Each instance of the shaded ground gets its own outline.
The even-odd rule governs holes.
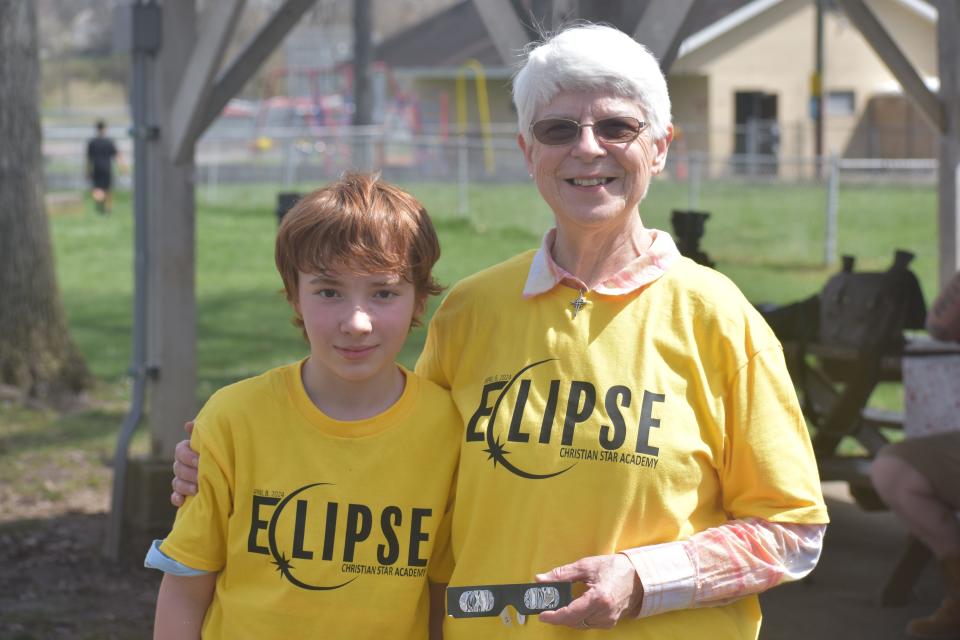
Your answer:
[[[915,587],[913,601],[905,607],[881,608],[877,603],[878,595],[904,546],[907,532],[890,512],[867,513],[853,505],[843,483],[824,483],[832,524],[828,528],[821,560],[816,570],[804,581],[779,587],[761,596],[764,619],[760,640],[795,640],[811,638],[822,640],[900,640],[907,637],[903,631],[908,620],[927,615],[937,607],[942,593],[940,580],[933,563],[929,564]]]
[[[150,638],[154,599],[160,576],[139,567],[146,541],[133,542],[122,564],[107,563],[100,554],[109,502],[111,473],[105,462],[111,455],[115,431],[121,420],[125,405],[101,399],[65,413],[40,408],[22,409],[14,397],[9,403],[0,398],[0,640],[118,640]]]
[[[78,507],[98,510],[92,513],[79,513],[76,497],[65,496],[45,506],[22,504],[26,519],[18,519],[11,511],[17,504],[5,500],[0,535],[0,640],[78,639],[119,640],[150,637],[153,609],[159,575],[140,566],[147,539],[132,541],[120,564],[109,563],[99,556],[106,522],[106,484],[94,502]],[[935,607],[941,591],[932,567],[925,572],[917,590],[918,601],[904,608],[880,609],[874,600],[900,549],[906,534],[890,513],[867,514],[847,502],[843,491],[835,485],[827,487],[832,521],[820,566],[808,580],[776,589],[763,596],[764,620],[762,640],[822,639],[882,640],[903,638],[902,629],[908,618],[925,614]],[[57,512],[56,504],[73,504],[73,511]],[[52,478],[63,470],[51,468],[46,470]]]
[[[5,640],[120,640],[149,638],[152,628],[154,601],[160,577],[155,573],[141,568],[144,545],[135,552],[126,553],[122,563],[114,564],[103,559],[100,553],[106,521],[105,514],[68,513],[40,520],[27,520],[0,525],[0,639]]]

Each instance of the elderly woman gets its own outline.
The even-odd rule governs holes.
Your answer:
[[[756,638],[761,619],[756,592],[805,575],[816,565],[827,518],[809,439],[777,339],[736,287],[721,275],[681,257],[669,234],[644,227],[638,209],[653,176],[662,172],[673,133],[666,82],[654,57],[643,47],[616,29],[588,25],[567,29],[532,49],[513,83],[520,130],[518,141],[531,175],[556,218],[540,246],[456,284],[432,320],[417,372],[450,389],[464,423],[452,542],[455,563],[451,586],[562,580],[586,585],[570,605],[532,618],[523,627],[508,629],[495,618],[447,619],[446,638],[574,638],[588,628],[613,628],[606,638]]]

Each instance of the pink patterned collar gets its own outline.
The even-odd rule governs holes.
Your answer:
[[[636,257],[621,270],[605,279],[600,284],[593,288],[595,292],[606,295],[624,295],[654,281],[664,274],[681,254],[669,234],[655,229],[648,229],[653,239],[648,250]],[[533,259],[523,291],[523,298],[530,298],[548,292],[561,283],[576,289],[589,290],[585,283],[556,264],[551,255],[557,228],[552,228],[544,235],[542,243]]]

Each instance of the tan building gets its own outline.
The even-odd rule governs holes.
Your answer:
[[[814,132],[810,106],[815,59],[816,11],[811,0],[756,0],[686,39],[668,76],[674,105],[674,120],[685,133],[680,143],[719,158],[752,152],[775,155],[783,160],[814,155]],[[825,107],[824,152],[856,157],[933,157],[932,131],[902,95],[894,78],[842,11],[834,10],[825,14],[823,92]],[[920,0],[867,0],[869,6],[910,60],[926,77],[936,76],[936,10]]]

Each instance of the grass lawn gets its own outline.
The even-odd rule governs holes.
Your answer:
[[[129,194],[120,193],[110,216],[95,215],[88,201],[51,206],[51,222],[61,291],[73,335],[98,380],[95,411],[67,416],[0,405],[0,484],[24,471],[12,458],[28,450],[68,466],[66,447],[86,452],[85,456],[108,457],[129,397],[128,367],[131,347],[132,225]],[[259,185],[231,187],[220,185],[215,202],[199,197],[197,224],[198,365],[197,402],[201,403],[219,386],[305,355],[305,343],[289,322],[291,314],[279,291],[281,283],[273,267],[272,248],[276,224],[273,212],[277,187]],[[701,209],[712,212],[702,246],[751,301],[789,302],[816,293],[834,269],[822,266],[823,189],[808,186],[705,183],[701,191]],[[537,244],[551,214],[531,184],[473,185],[470,194],[471,220],[458,217],[456,185],[410,183],[403,185],[421,198],[435,220],[444,251],[436,273],[446,285]],[[860,268],[884,269],[896,247],[916,253],[914,267],[930,300],[936,289],[935,195],[932,188],[873,186],[841,190],[838,252],[858,255]],[[646,225],[668,230],[670,210],[686,206],[685,184],[656,182],[641,210]],[[411,367],[423,345],[424,327],[413,332],[400,358]],[[887,409],[900,407],[899,387],[891,384],[876,394],[875,403]],[[36,496],[60,491],[37,478]],[[95,485],[103,480],[93,476],[84,481]],[[136,446],[147,446],[142,433]]]

